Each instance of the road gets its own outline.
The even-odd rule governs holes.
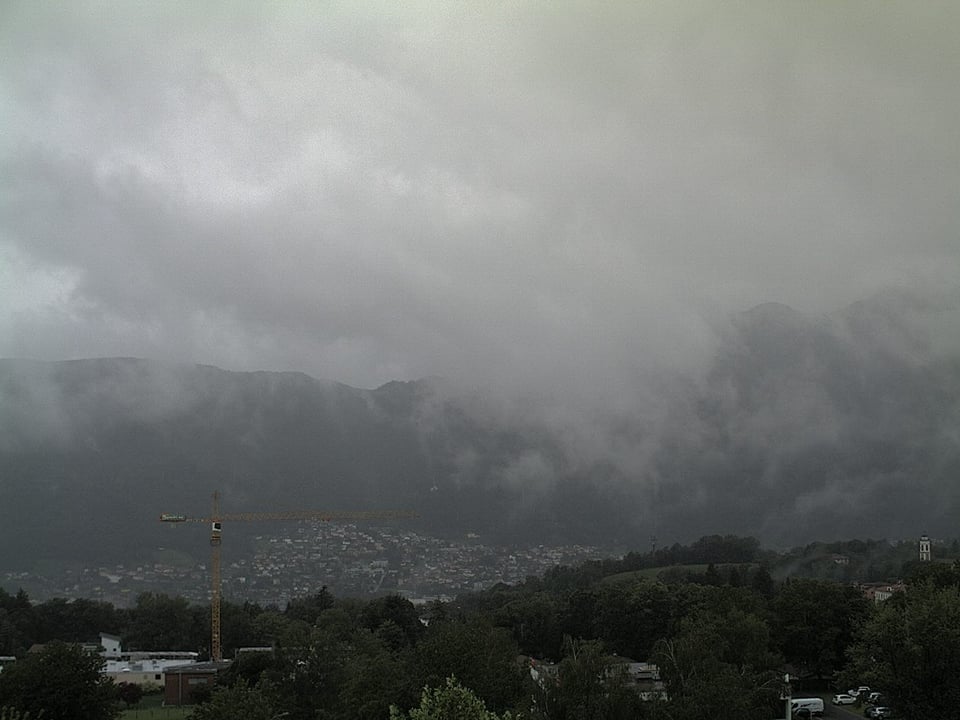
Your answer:
[[[823,718],[837,718],[837,720],[864,720],[862,709],[854,710],[854,706],[837,706],[830,704],[829,699],[825,701]]]
[[[824,712],[822,717],[826,719],[841,720],[865,720],[862,707],[858,709],[853,706],[835,706],[830,703],[830,697],[824,698]]]

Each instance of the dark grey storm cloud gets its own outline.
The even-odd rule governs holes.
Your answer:
[[[693,367],[714,343],[717,319],[761,302],[778,301],[817,315],[889,286],[942,286],[960,278],[960,167],[959,12],[955,3],[674,3],[315,3],[100,3],[4,2],[0,21],[0,356],[63,357],[126,355],[211,363],[234,369],[295,369],[361,386],[428,375],[522,384],[546,391],[560,385],[616,397],[623,386],[664,366]]]

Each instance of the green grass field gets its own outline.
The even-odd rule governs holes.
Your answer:
[[[182,708],[168,707],[170,708],[158,707],[152,708],[141,707],[123,711],[120,716],[121,720],[185,720],[190,717],[192,709],[188,707]]]
[[[661,572],[672,570],[693,573],[705,573],[709,564],[691,564],[689,565],[682,565],[662,566],[633,571],[629,571],[608,576],[601,580],[601,584],[625,582],[641,578],[656,580]],[[731,565],[738,567],[756,567],[757,563],[718,563],[714,565],[718,570]]]
[[[121,720],[184,720],[190,717],[193,708],[162,707],[162,694],[152,694],[144,697],[136,708],[122,711]]]

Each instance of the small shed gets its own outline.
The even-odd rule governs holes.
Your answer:
[[[212,687],[219,672],[229,666],[229,662],[225,661],[219,662],[211,661],[206,662],[186,664],[166,668],[164,672],[164,706],[180,706],[194,703],[193,694],[198,687]]]

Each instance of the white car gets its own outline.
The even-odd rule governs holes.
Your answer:
[[[837,705],[845,705],[854,704],[858,699],[853,695],[845,693],[833,695],[832,704]]]

